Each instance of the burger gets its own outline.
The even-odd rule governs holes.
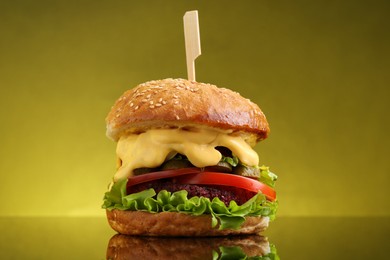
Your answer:
[[[267,238],[259,235],[219,237],[186,237],[186,238],[130,236],[121,234],[115,234],[109,241],[107,249],[106,258],[111,260],[120,259],[157,259],[161,260],[184,259],[190,260],[201,259],[242,259],[275,260],[279,259],[275,245],[269,243]]]
[[[259,156],[252,147],[269,135],[269,126],[264,114],[257,105],[233,91],[213,85],[180,79],[163,79],[143,83],[126,92],[117,100],[106,118],[107,136],[116,142],[117,168],[107,192],[105,193],[103,206],[110,226],[120,234],[151,236],[216,236],[254,234],[267,229],[270,220],[274,220],[278,202],[274,188],[277,176],[269,171],[268,167],[259,164]]]

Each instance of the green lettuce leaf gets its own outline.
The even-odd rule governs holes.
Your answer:
[[[259,167],[260,171],[260,176],[259,181],[273,188],[274,186],[275,188],[275,181],[277,180],[278,176],[270,171],[269,172],[269,167],[263,165]]]
[[[139,210],[155,213],[160,212],[177,212],[194,215],[210,214],[212,218],[212,227],[222,229],[238,229],[244,221],[246,216],[268,216],[272,221],[275,217],[278,203],[267,201],[264,195],[259,193],[242,205],[238,205],[232,200],[228,207],[218,198],[211,199],[203,197],[196,197],[187,198],[188,192],[183,190],[172,193],[162,189],[157,195],[154,189],[150,189],[128,195],[126,195],[126,190],[127,178],[117,182],[112,186],[111,190],[105,193],[104,200],[102,208],[109,210],[117,209],[122,210],[130,210],[134,211]]]

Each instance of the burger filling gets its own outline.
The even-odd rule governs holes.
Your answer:
[[[229,228],[239,228],[247,216],[266,216],[274,219],[277,207],[276,194],[273,189],[276,175],[270,172],[267,166],[258,166],[258,156],[249,143],[240,136],[228,131],[224,132],[211,129],[203,129],[195,128],[187,129],[179,128],[177,129],[154,129],[137,135],[133,134],[121,137],[118,143],[117,149],[118,161],[118,170],[114,177],[114,184],[105,195],[103,207],[109,210],[115,209],[126,210],[142,210],[152,212],[172,211],[196,215],[212,214],[212,227],[219,226],[220,229]]]
[[[165,178],[127,187],[127,194],[136,193],[148,189],[153,188],[157,193],[162,190],[166,190],[170,192],[174,192],[182,190],[187,190],[189,198],[196,196],[200,197],[201,196],[211,199],[218,197],[227,207],[231,201],[235,201],[239,205],[243,204],[255,195],[257,192],[235,187],[212,185],[202,185],[178,183],[176,178]],[[242,176],[261,181],[272,187],[274,186],[274,181],[276,177],[265,168],[263,167],[263,174],[261,174],[260,167],[251,167],[241,164],[237,157],[234,156],[230,150],[225,147],[215,147],[222,155],[222,159],[217,165],[204,167],[202,170],[208,172],[217,172]],[[174,170],[195,167],[186,157],[178,153],[175,157],[167,161],[157,168],[138,168],[133,171],[134,177],[153,172]]]
[[[114,177],[114,181],[125,178],[128,178],[134,175],[134,170],[140,168],[152,168],[159,167],[167,161],[171,159],[177,154],[184,155],[192,165],[200,168],[217,165],[221,161],[223,154],[215,147],[225,147],[231,151],[243,164],[251,166],[257,166],[259,162],[258,154],[252,149],[251,145],[240,136],[235,134],[230,131],[223,131],[206,128],[179,128],[175,129],[151,129],[143,133],[124,135],[119,139],[116,152],[121,163]]]

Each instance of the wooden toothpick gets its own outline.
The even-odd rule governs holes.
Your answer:
[[[196,80],[195,75],[195,59],[201,54],[200,39],[199,29],[198,14],[198,10],[193,10],[195,11],[190,11],[186,12],[183,18],[184,24],[185,43],[186,53],[187,72],[188,80],[194,81]]]

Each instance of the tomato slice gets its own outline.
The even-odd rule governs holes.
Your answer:
[[[172,170],[160,171],[144,174],[132,177],[128,179],[127,186],[128,187],[143,183],[160,179],[171,178],[175,178],[176,182],[182,184],[213,185],[217,185],[235,187],[240,188],[257,193],[257,192],[261,191],[265,195],[268,200],[273,201],[276,199],[276,194],[275,190],[268,186],[256,180],[241,176],[232,174],[213,172],[203,172],[202,169],[193,167],[195,168],[184,168]]]
[[[184,168],[172,170],[160,171],[149,173],[144,174],[132,177],[128,179],[127,187],[132,186],[133,186],[138,184],[147,182],[160,179],[169,178],[190,174],[200,173],[202,169],[193,167],[194,168]]]
[[[236,187],[244,189],[251,191],[256,192],[256,193],[260,191],[265,195],[268,200],[273,201],[276,199],[276,192],[270,187],[256,180],[241,176],[237,175],[223,173],[213,172],[200,172],[202,173],[190,174],[192,175],[181,176],[176,179],[178,183],[185,184],[195,184],[218,185]]]

